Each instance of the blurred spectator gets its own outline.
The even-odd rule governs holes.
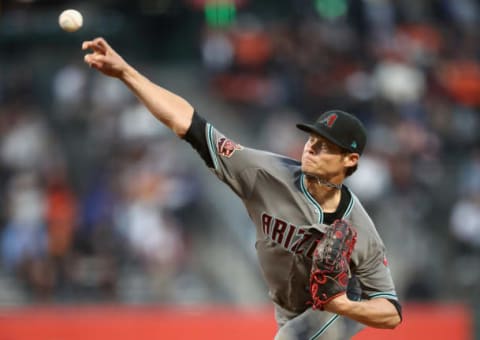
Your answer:
[[[87,98],[87,75],[83,67],[77,64],[66,64],[64,67],[57,71],[53,79],[53,98],[55,105],[59,107],[60,119],[71,119],[78,115]]]
[[[224,71],[232,65],[234,52],[232,41],[229,38],[228,33],[222,30],[205,29],[204,36],[202,42],[202,56],[205,67],[210,72],[214,72]]]
[[[419,70],[412,66],[404,63],[389,61],[382,61],[377,64],[373,78],[376,89],[379,95],[398,105],[406,104],[418,101],[424,93],[425,87],[425,79],[423,73]]]
[[[474,254],[480,252],[480,193],[476,193],[461,199],[455,204],[452,210],[450,225],[452,234],[458,243],[457,249],[459,254]]]
[[[383,199],[390,189],[391,187],[391,173],[390,173],[387,160],[379,155],[366,155],[362,157],[362,165],[357,171],[355,175],[348,179],[347,183],[359,196],[366,205],[373,204],[379,200]],[[371,175],[375,173],[375,177]]]
[[[70,272],[72,287],[78,291],[90,291],[98,299],[115,299],[117,295],[117,282],[121,264],[124,260],[124,252],[119,235],[114,226],[114,210],[116,202],[115,178],[108,178],[107,170],[109,166],[105,164],[102,169],[94,172],[91,180],[87,182],[84,195],[81,202],[81,218],[77,219],[78,225],[74,235],[74,242],[70,262]]]
[[[166,302],[173,293],[176,275],[180,270],[185,250],[184,240],[180,228],[169,215],[166,206],[168,198],[175,188],[171,186],[170,179],[163,173],[153,172],[147,158],[141,158],[134,162],[130,162],[121,174],[121,183],[123,202],[116,218],[128,245],[130,252],[151,278],[155,288],[154,293],[157,298]]]
[[[56,150],[52,144],[52,136],[49,132],[47,123],[42,117],[42,113],[24,106],[14,106],[9,108],[13,111],[8,113],[12,119],[9,127],[1,137],[0,144],[0,153],[1,161],[8,167],[15,171],[28,170],[40,171],[46,167],[51,157],[55,155]]]
[[[38,178],[33,172],[23,172],[15,175],[10,179],[6,198],[7,216],[6,226],[3,231],[1,243],[2,255],[2,262],[5,268],[24,281],[34,297],[43,299],[51,297],[54,282],[53,273],[49,265],[47,256],[48,248],[48,239],[44,217],[45,213],[45,191]]]
[[[446,61],[438,70],[438,76],[441,84],[446,90],[449,95],[456,101],[466,106],[477,107],[480,105],[480,64],[474,60],[460,60],[462,59]]]
[[[480,163],[479,152],[476,148],[471,154],[471,158],[466,163],[460,174],[459,193],[458,199],[453,205],[450,217],[449,229],[450,233],[453,237],[453,246],[450,252],[452,255],[452,266],[456,269],[455,276],[462,291],[469,292],[476,291],[480,277],[480,272],[477,270],[471,270],[465,271],[464,268],[479,268],[480,264],[480,185],[479,177]],[[470,298],[468,294],[464,298]]]
[[[55,283],[58,289],[64,288],[71,279],[69,275],[70,258],[72,249],[74,231],[77,226],[78,217],[77,212],[77,200],[74,193],[67,180],[64,168],[57,168],[47,176],[45,204],[46,204],[46,214],[45,218],[46,222],[48,242],[48,253],[55,275]]]
[[[460,194],[464,197],[472,196],[473,197],[480,193],[480,149],[477,147],[472,150],[469,154],[471,156],[467,160],[464,165],[460,170],[459,183]]]
[[[457,252],[461,255],[476,255],[480,254],[480,161],[480,153],[478,149],[471,152],[471,157],[466,163],[460,173],[459,182],[459,197],[452,209],[450,220],[450,230],[452,234],[457,242]]]

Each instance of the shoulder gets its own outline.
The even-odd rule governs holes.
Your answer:
[[[299,161],[283,155],[260,149],[258,149],[247,147],[242,148],[245,152],[245,158],[248,158],[250,162],[258,164],[258,168],[273,171],[280,171],[285,170],[288,172],[297,172],[300,168],[300,163]]]
[[[344,186],[347,190],[351,197],[352,206],[349,218],[353,221],[361,223],[363,225],[367,225],[370,227],[374,227],[374,223],[369,214],[364,207],[357,195],[349,188],[345,186]]]
[[[255,173],[258,181],[264,181],[270,185],[274,183],[285,185],[295,185],[299,180],[301,176],[301,169],[300,162],[294,159],[278,154],[266,151],[255,149],[247,149],[249,154],[248,161],[249,167],[244,170],[251,174]]]

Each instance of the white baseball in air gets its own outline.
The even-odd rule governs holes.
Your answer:
[[[60,15],[58,20],[60,27],[64,30],[68,32],[74,32],[81,28],[83,24],[83,18],[82,14],[78,11],[74,9],[68,9],[63,11]]]

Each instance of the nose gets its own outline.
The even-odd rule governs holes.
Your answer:
[[[313,143],[309,142],[307,142],[306,145],[305,150],[308,154],[312,154],[312,155],[316,154],[316,150]]]

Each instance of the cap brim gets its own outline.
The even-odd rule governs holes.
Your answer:
[[[346,151],[354,153],[359,152],[351,150],[347,147],[338,142],[336,139],[329,135],[326,131],[317,129],[317,127],[313,125],[309,124],[296,124],[296,127],[301,130],[305,132],[312,133],[314,133],[323,137],[341,148],[346,150]]]
[[[296,124],[296,127],[301,130],[305,132],[318,134],[319,135],[325,138],[336,145],[340,146],[340,147],[344,148],[341,144],[337,143],[339,142],[337,141],[322,130],[318,130],[314,125],[310,124]]]
[[[315,130],[315,126],[310,124],[296,124],[296,127],[301,130],[307,132],[312,132],[319,133]]]

